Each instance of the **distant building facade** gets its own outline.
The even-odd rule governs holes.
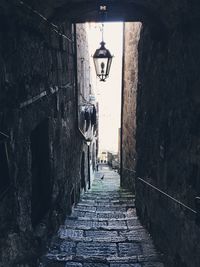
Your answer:
[[[108,152],[107,151],[104,151],[100,152],[100,153],[98,157],[98,163],[103,163],[107,164],[108,162]]]

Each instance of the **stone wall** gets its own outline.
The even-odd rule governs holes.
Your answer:
[[[121,164],[121,184],[122,186],[132,190],[134,193],[135,189],[134,173],[129,171],[135,169],[136,159],[136,144],[135,140],[136,130],[136,99],[137,95],[138,75],[138,44],[140,33],[141,23],[124,23],[124,43],[123,66],[123,76],[122,109],[122,131]]]
[[[76,31],[77,41],[76,45],[77,49],[77,81],[78,103],[78,122],[79,130],[83,135],[85,139],[90,141],[89,146],[88,152],[89,158],[88,164],[90,170],[88,184],[88,188],[93,180],[96,168],[97,157],[98,145],[98,106],[94,92],[94,84],[92,83],[91,70],[91,64],[93,64],[90,53],[93,53],[90,50],[88,38],[88,30],[90,26],[88,23],[77,23],[76,26]],[[85,142],[85,143],[87,147],[87,143]]]
[[[0,95],[0,171],[1,175],[0,194],[0,266],[6,267],[17,266],[37,266],[37,256],[45,246],[45,242],[63,221],[66,213],[70,213],[72,205],[79,200],[81,186],[81,171],[83,167],[84,176],[87,184],[88,172],[87,147],[78,131],[77,122],[77,108],[74,65],[73,29],[71,24],[66,23],[58,27],[49,23],[42,17],[23,7],[4,6],[0,10]],[[86,154],[82,162],[83,151]]]
[[[199,26],[199,16],[196,11],[200,9],[200,5],[195,0],[191,3],[174,1],[174,5],[171,1],[168,7],[163,6],[160,11],[160,15],[165,17],[165,23],[167,27],[162,29],[162,35],[158,34],[148,24],[143,24],[139,46],[139,70],[137,102],[137,121],[136,144],[137,158],[136,175],[192,209],[184,207],[162,193],[152,188],[138,179],[136,185],[136,205],[139,216],[149,229],[156,243],[168,257],[167,266],[173,267],[177,266],[192,267],[200,266],[199,246],[200,242],[200,228],[196,220],[195,209],[195,197],[200,196],[200,164],[199,157],[200,133],[199,129],[200,107],[200,95],[199,90],[200,80],[199,71],[200,65]]]

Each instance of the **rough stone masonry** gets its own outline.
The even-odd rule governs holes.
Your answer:
[[[44,247],[47,240],[63,221],[66,212],[70,213],[72,205],[79,200],[81,188],[81,152],[88,149],[78,131],[77,126],[76,110],[75,65],[73,26],[69,23],[64,23],[58,27],[50,23],[37,13],[25,6],[15,5],[7,3],[0,3],[0,113],[0,228],[0,266],[6,267],[27,266],[36,266],[38,256]],[[83,171],[87,180],[87,152],[86,154]]]
[[[136,170],[136,175],[124,169],[123,173],[129,172],[122,182],[127,188],[136,182],[136,206],[139,216],[152,234],[156,243],[168,256],[168,266],[199,267],[200,263],[199,251],[200,247],[200,230],[196,215],[195,198],[200,196],[200,172],[199,149],[200,132],[199,123],[200,114],[199,87],[200,81],[199,70],[200,64],[199,59],[200,53],[199,38],[200,4],[196,1],[168,1],[167,5],[162,1],[154,1],[152,5],[163,22],[160,31],[147,23],[143,23],[140,34],[140,38],[138,46],[138,70],[136,67],[131,78],[126,64],[130,64],[129,72],[136,66],[134,54],[134,44],[135,36],[131,36],[134,32],[127,28],[125,35],[126,42],[125,55],[132,55],[132,64],[129,56],[125,58],[125,72],[124,76],[129,78],[124,85],[124,114],[123,121],[127,123],[122,127],[125,167]],[[139,177],[170,196],[170,198],[137,179]],[[172,197],[190,208],[188,209],[174,201]],[[132,114],[136,102],[136,113]],[[135,154],[135,160],[130,160]],[[138,72],[137,77],[133,74]],[[134,82],[138,79],[138,83]]]

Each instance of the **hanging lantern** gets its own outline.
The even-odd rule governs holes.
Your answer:
[[[93,56],[94,63],[97,77],[99,77],[100,81],[105,81],[106,79],[109,75],[111,65],[113,56],[111,54],[109,50],[105,48],[105,43],[103,40],[103,25],[102,27],[102,42],[99,44],[101,45],[99,49],[96,50]]]

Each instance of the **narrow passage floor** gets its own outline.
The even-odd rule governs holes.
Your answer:
[[[57,236],[54,237],[48,253],[43,258],[43,262],[40,266],[49,267],[165,267],[161,261],[161,255],[156,251],[149,235],[141,225],[137,217],[134,202],[134,196],[129,192],[120,188],[120,179],[117,173],[104,166],[97,174],[92,186],[91,190],[83,195],[80,202],[74,209],[70,217],[66,218],[65,224],[60,227]],[[104,174],[104,180],[100,179]]]

